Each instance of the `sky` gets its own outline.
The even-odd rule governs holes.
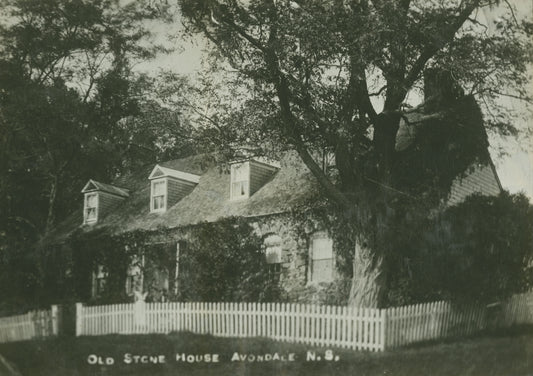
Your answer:
[[[525,102],[506,100],[502,104],[516,110],[518,126],[525,131],[520,138],[503,140],[491,136],[489,140],[491,145],[489,149],[503,188],[513,193],[524,192],[533,204],[533,106],[529,107],[529,115],[524,119],[520,119],[517,115],[525,112]],[[168,70],[191,77],[207,69],[207,65],[202,63],[202,59],[206,56],[205,49],[207,44],[200,37],[186,41],[168,42],[168,36],[179,35],[182,30],[181,23],[177,14],[177,21],[170,25],[157,23],[150,26],[156,36],[157,40],[170,46],[180,45],[179,49],[169,54],[159,55],[156,59],[138,64],[136,70],[153,74],[161,69]],[[533,0],[509,0],[510,3],[516,6],[516,17],[520,19],[525,18],[533,19]],[[484,12],[478,14],[478,20],[487,24],[493,32],[492,22],[498,19],[502,12],[502,8],[486,8]],[[501,150],[505,150],[506,155],[501,155]],[[502,2],[501,6],[506,6],[506,2]],[[533,91],[533,81],[530,86]]]

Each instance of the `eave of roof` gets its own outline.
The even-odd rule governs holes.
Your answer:
[[[198,183],[200,177],[199,175],[177,170],[171,168],[160,166],[159,164],[154,167],[148,179],[150,180],[158,178],[167,177],[171,177],[182,180],[188,181],[194,183]],[[157,171],[161,171],[162,175],[154,176]]]
[[[100,191],[108,193],[125,198],[129,197],[129,189],[122,188],[109,184],[103,183],[90,179],[81,192],[83,193],[87,193],[96,191]],[[92,189],[88,188],[92,185],[94,188]]]

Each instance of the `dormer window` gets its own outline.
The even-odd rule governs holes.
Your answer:
[[[231,167],[230,199],[235,200],[244,199],[250,197],[269,181],[278,169],[279,167],[274,163],[259,158],[255,158],[246,161],[233,163]]]
[[[129,196],[129,193],[127,189],[117,187],[109,184],[101,183],[91,179],[85,186],[82,191],[84,195],[83,220],[83,224],[94,224],[108,213],[117,205]]]
[[[167,210],[191,192],[198,183],[200,176],[193,174],[158,165],[156,165],[149,176],[151,183],[150,206],[150,212],[155,213],[165,212]]]
[[[151,212],[158,212],[165,211],[166,209],[167,183],[167,179],[160,179],[156,180],[153,180],[151,184]]]
[[[242,162],[244,163],[233,164],[231,167],[231,199],[237,199],[250,197],[249,196],[250,165],[249,162]]]
[[[84,221],[86,224],[91,223],[93,223],[97,221],[98,198],[98,197],[97,193],[91,193],[85,195]]]

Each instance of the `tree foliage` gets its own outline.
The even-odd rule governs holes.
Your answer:
[[[241,107],[221,120],[232,120],[221,124],[214,133],[222,139],[225,133],[237,135],[240,143],[254,143],[266,149],[294,149],[319,182],[326,197],[342,209],[359,234],[355,249],[352,302],[359,305],[376,305],[382,300],[379,286],[385,285],[386,277],[380,270],[389,245],[380,245],[386,231],[405,218],[396,212],[410,205],[407,201],[422,194],[426,204],[421,206],[428,213],[445,198],[455,175],[464,171],[480,155],[468,151],[479,139],[479,134],[463,143],[460,164],[441,163],[434,180],[417,177],[407,181],[402,173],[409,172],[416,159],[428,160],[449,159],[453,157],[453,145],[445,145],[407,156],[397,148],[398,132],[402,123],[417,127],[410,122],[429,124],[435,120],[450,119],[454,109],[473,95],[488,113],[485,126],[503,134],[513,134],[516,130],[503,113],[491,108],[497,95],[511,95],[527,100],[527,63],[531,61],[530,24],[518,24],[510,10],[498,21],[496,33],[490,33],[476,18],[476,13],[498,3],[479,0],[457,1],[375,0],[331,1],[251,1],[243,2],[216,0],[202,2],[179,0],[191,31],[203,34],[215,46],[214,59],[225,69],[231,71],[231,86],[240,88],[245,93]],[[441,140],[461,139],[461,128],[444,125],[425,134]],[[323,150],[334,154],[338,175],[330,176],[321,167],[316,155]],[[425,89],[424,102],[413,108],[409,97]],[[356,270],[362,264],[369,265],[366,269]]]
[[[225,301],[229,302],[242,301],[246,302],[269,301],[275,301],[279,298],[280,292],[276,280],[269,276],[265,259],[262,239],[254,233],[252,226],[244,220],[229,219],[213,223],[201,224],[194,229],[192,237],[185,252],[180,255],[180,274],[179,283],[180,299],[195,301]]]
[[[482,302],[489,303],[503,299],[514,293],[523,292],[531,287],[531,262],[533,255],[533,208],[526,197],[522,194],[512,195],[504,193],[497,197],[472,196],[459,205],[451,207],[441,214],[432,218],[413,220],[403,226],[399,226],[403,234],[399,234],[396,243],[400,248],[391,262],[391,276],[388,289],[388,305],[398,305],[423,301],[452,300],[462,303]]]
[[[176,113],[167,110],[165,116],[161,107],[147,99],[153,91],[154,81],[131,70],[136,61],[149,59],[163,49],[158,45],[145,43],[150,37],[150,33],[143,22],[158,15],[142,2],[130,2],[126,5],[114,0],[85,1],[81,0],[10,0],[3,5],[6,16],[0,26],[0,143],[2,184],[0,188],[0,206],[3,213],[1,229],[18,224],[38,233],[46,232],[73,208],[73,203],[80,200],[79,190],[89,178],[108,180],[143,161],[154,160],[168,152],[170,147],[163,144],[171,130],[177,131],[181,128]],[[149,116],[159,113],[165,129],[158,132],[140,125]]]
[[[40,291],[49,265],[41,253],[46,250],[33,247],[36,242],[69,214],[80,207],[82,198],[80,191],[89,178],[108,182],[119,175],[146,163],[191,152],[191,141],[178,136],[189,133],[181,125],[177,111],[162,108],[156,100],[154,79],[133,71],[134,64],[151,58],[163,50],[158,44],[149,43],[152,37],[145,21],[160,17],[160,10],[143,1],[127,2],[112,0],[7,0],[2,3],[2,17],[0,21],[0,213],[0,253],[3,261],[0,265],[0,275],[21,288],[2,291],[3,299],[36,298],[32,291]],[[49,258],[59,262],[61,258],[51,254]]]

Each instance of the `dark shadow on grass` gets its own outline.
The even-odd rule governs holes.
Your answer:
[[[143,335],[111,335],[101,336],[63,337],[45,340],[0,344],[0,353],[18,367],[23,375],[175,375],[273,375],[345,375],[366,376],[389,375],[484,375],[522,375],[533,374],[533,366],[529,359],[533,359],[533,325],[483,333],[464,339],[453,339],[438,342],[434,341],[380,353],[331,348],[339,361],[310,361],[305,358],[308,351],[323,355],[326,348],[276,341],[265,338],[249,338],[243,339],[218,337],[181,332],[164,335],[151,334]],[[286,355],[293,352],[298,358],[293,362],[272,361],[266,362],[230,361],[235,352],[240,355],[253,354],[258,355],[275,352]],[[124,354],[165,355],[165,364],[124,364]],[[176,354],[194,355],[219,354],[219,363],[200,361],[191,363],[176,359]],[[95,355],[114,358],[115,364],[88,365],[88,355]]]
[[[522,325],[517,325],[506,328],[489,329],[477,332],[471,335],[459,337],[456,336],[442,339],[423,341],[399,347],[396,349],[415,349],[424,348],[441,344],[450,344],[457,343],[479,339],[484,339],[508,337],[514,337],[524,335],[533,336],[533,325],[529,324],[524,324]]]

